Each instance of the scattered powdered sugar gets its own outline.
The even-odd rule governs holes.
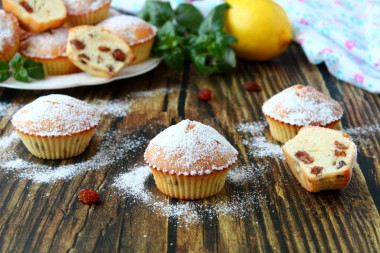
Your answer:
[[[9,148],[11,144],[18,140],[19,138],[16,132],[14,131],[8,136],[7,136],[0,138],[0,151]]]
[[[243,192],[238,190],[232,190],[232,195],[228,199],[216,197],[214,200],[206,199],[201,202],[197,201],[185,201],[179,200],[174,203],[169,203],[166,197],[156,189],[151,171],[148,166],[137,166],[129,171],[118,176],[114,181],[112,186],[118,189],[121,193],[132,197],[133,202],[141,203],[147,206],[154,213],[166,217],[179,218],[177,226],[188,226],[189,224],[201,222],[204,216],[211,217],[215,215],[220,216],[231,215],[237,219],[248,216],[252,211],[252,209],[260,206],[261,201],[266,201],[266,196],[258,192]],[[230,174],[235,168],[229,172],[226,185],[233,178],[241,185],[249,182],[243,180],[250,179],[249,175],[243,179],[235,174]],[[246,171],[238,173],[250,173],[248,167],[243,167],[240,170]]]
[[[115,99],[111,101],[107,101],[99,100],[97,104],[100,112],[105,115],[113,115],[117,117],[124,117],[131,111],[131,107],[137,102],[141,101],[141,99],[147,99],[152,98],[156,96],[161,96],[164,94],[170,94],[179,91],[179,88],[173,88],[169,89],[163,88],[158,89],[145,91],[133,92],[129,94],[123,99]]]
[[[18,131],[28,134],[35,134],[39,136],[65,136],[91,129],[97,125],[101,117],[95,107],[85,102],[66,95],[54,94],[40,97],[22,108],[13,116],[12,123]]]
[[[15,32],[13,26],[14,25],[11,19],[11,16],[4,11],[5,10],[0,10],[0,51],[2,51],[5,44],[6,43],[10,44],[8,45],[14,45],[13,36]]]
[[[20,52],[24,55],[28,57],[33,57],[45,59],[49,59],[59,57],[65,57],[67,56],[66,52],[68,36],[68,29],[64,28],[60,28],[58,29],[54,29],[41,33],[34,34],[34,35],[21,42],[20,47]]]
[[[122,37],[127,41],[130,46],[147,41],[151,39],[156,35],[157,29],[153,26],[141,19],[137,17],[128,15],[118,15],[106,19],[96,25],[98,26],[111,31],[117,34]]]
[[[236,149],[221,135],[213,128],[196,121],[184,120],[177,124],[171,126],[160,133],[154,138],[150,142],[145,153],[145,157],[152,167],[158,170],[169,171],[170,174],[185,175],[196,175],[209,174],[214,170],[223,170],[236,162],[238,153]],[[175,172],[173,168],[177,169]]]
[[[374,125],[367,125],[359,127],[347,128],[343,129],[342,131],[350,135],[355,143],[358,144],[364,148],[367,148],[368,143],[369,145],[368,138],[364,138],[362,137],[367,137],[372,134],[376,136],[380,135],[380,125],[376,125],[372,124]]]
[[[68,180],[88,170],[95,170],[109,166],[117,162],[122,159],[127,159],[133,156],[130,152],[147,144],[148,140],[142,136],[137,136],[133,134],[125,136],[119,131],[115,131],[111,133],[107,133],[103,136],[94,135],[93,140],[94,143],[99,137],[103,140],[98,144],[97,152],[87,160],[75,163],[70,163],[63,165],[50,165],[41,164],[37,162],[27,161],[19,157],[15,154],[11,154],[5,161],[1,168],[6,171],[16,173],[19,178],[25,178],[38,183],[50,183],[62,179]],[[10,136],[1,138],[1,148],[5,148],[18,139],[17,135],[14,131]]]
[[[269,142],[267,138],[266,138],[264,134],[264,130],[267,126],[267,121],[261,120],[263,121],[258,121],[247,123],[241,123],[236,125],[237,131],[242,134],[247,134],[252,135],[246,139],[243,139],[242,142],[244,145],[248,146],[250,151],[249,155],[256,157],[276,157],[284,160],[283,153],[280,145],[273,143]]]
[[[343,114],[343,110],[339,103],[332,99],[328,96],[318,91],[314,88],[309,86],[296,85],[291,87],[290,87],[275,95],[265,102],[262,107],[264,114],[276,119],[293,125],[304,126],[317,124],[323,126],[333,122],[341,118]]]
[[[76,15],[85,13],[99,9],[110,2],[112,1],[110,0],[63,0],[64,4],[66,5],[67,11],[69,15]]]

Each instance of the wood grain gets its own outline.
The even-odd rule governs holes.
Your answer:
[[[235,71],[219,76],[203,77],[191,66],[186,64],[182,72],[173,71],[164,64],[144,75],[99,86],[46,91],[29,91],[0,89],[0,101],[4,110],[0,115],[0,140],[14,133],[9,119],[17,109],[40,96],[53,93],[67,94],[102,107],[116,101],[128,102],[131,95],[144,91],[158,91],[152,96],[135,99],[125,116],[103,115],[96,134],[84,154],[72,159],[60,161],[46,161],[33,157],[19,140],[0,152],[0,252],[240,252],[378,252],[380,248],[380,161],[380,134],[379,129],[380,107],[380,97],[339,81],[328,73],[326,67],[310,65],[298,45],[292,45],[285,54],[269,62],[259,63],[239,61]],[[238,123],[262,121],[261,107],[264,101],[285,88],[297,83],[308,84],[330,95],[343,106],[345,112],[340,126],[344,129],[372,127],[376,130],[360,132],[353,137],[358,146],[358,165],[354,170],[354,178],[345,190],[308,193],[296,181],[282,157],[258,157],[252,155],[254,148],[244,143],[255,133],[240,133],[237,128]],[[199,221],[187,220],[185,216],[177,216],[173,213],[165,214],[128,194],[120,192],[112,186],[114,178],[143,162],[143,153],[148,141],[165,128],[186,118],[196,120],[211,126],[227,138],[239,151],[239,169],[245,168],[245,173],[254,173],[254,177],[237,184],[228,180],[221,193],[214,197],[189,203],[198,215]],[[11,172],[4,170],[4,164],[12,154],[30,163],[56,167],[88,160],[95,154],[106,133],[115,135],[115,145],[132,136],[141,136],[145,138],[145,144],[127,152],[125,156],[96,170],[88,170],[69,180],[60,180],[50,183],[38,183],[18,176],[18,171]],[[144,186],[164,207],[184,206],[187,202],[168,198],[159,193],[154,184],[153,178],[149,177]],[[83,188],[95,189],[101,193],[99,204],[89,206],[81,204],[77,199],[78,191]],[[218,208],[224,203],[236,203],[237,195],[241,199],[243,207],[223,214]],[[253,93],[245,91],[242,85],[252,79],[261,85],[262,91]],[[198,100],[197,93],[204,88],[212,89],[212,99],[208,102]],[[262,134],[272,143],[276,144],[266,127]]]

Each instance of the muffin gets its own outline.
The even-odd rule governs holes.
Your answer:
[[[22,27],[29,31],[38,33],[54,28],[58,28],[62,26],[65,22],[66,18],[66,8],[62,0],[21,0],[23,1],[15,0],[2,0],[2,3],[5,10],[11,12],[18,18],[20,22]]]
[[[130,47],[122,38],[111,32],[102,28],[94,26],[78,26],[69,29],[69,38],[67,44],[67,55],[72,63],[84,71],[96,76],[110,78],[114,76],[119,72],[135,58],[133,53]]]
[[[95,108],[87,103],[66,95],[52,94],[54,95],[43,96],[28,104],[15,113],[11,121],[14,128],[29,151],[34,155],[40,158],[49,159],[63,159],[72,157],[81,154],[88,145],[97,126],[100,118],[99,114]]]
[[[151,140],[144,154],[145,161],[149,166],[153,174],[157,188],[163,193],[171,197],[181,199],[203,199],[215,195],[223,188],[228,171],[234,166],[237,161],[238,152],[227,140],[211,127],[195,121],[185,120],[164,130]]]
[[[300,85],[296,85],[286,89],[272,97],[263,104],[262,109],[265,116],[269,124],[270,131],[273,138],[283,143],[294,137],[303,126],[319,126],[333,129],[337,127],[343,114],[343,110],[339,103],[328,96],[318,91],[314,87]]]
[[[132,49],[136,57],[136,59],[130,64],[136,64],[144,61],[149,58],[151,51],[153,43],[155,39],[157,33],[157,29],[153,26],[138,17],[126,15],[116,15],[118,16],[111,17],[99,23],[97,26],[107,29],[123,38],[129,45]]]
[[[81,25],[94,25],[107,18],[111,2],[111,0],[63,0],[66,6],[67,10],[67,25],[70,27]]]
[[[66,49],[68,37],[68,29],[64,28],[60,28],[58,29],[53,29],[46,32],[35,34],[26,39],[21,42],[20,47],[20,52],[23,57],[32,59],[37,62],[42,62],[44,70],[46,76],[68,74],[78,72],[79,70],[76,66],[71,63],[67,56]]]
[[[332,189],[343,189],[349,184],[351,177],[354,164],[356,160],[357,152],[356,146],[348,134],[339,131],[321,127],[310,127],[302,127],[296,137],[286,142],[282,149],[289,167],[296,178],[305,189],[311,192],[315,192]]]
[[[19,49],[20,37],[19,25],[17,19],[10,13],[5,12],[4,10],[0,10],[0,61],[9,62],[13,57]]]

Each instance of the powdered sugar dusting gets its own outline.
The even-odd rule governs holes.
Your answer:
[[[242,142],[244,145],[248,146],[248,150],[251,150],[249,154],[254,157],[276,157],[280,159],[284,159],[282,149],[281,151],[281,146],[275,143],[270,143],[264,134],[264,130],[267,126],[267,122],[263,120],[264,121],[258,121],[247,123],[241,123],[236,125],[237,131],[242,134],[247,134],[252,135],[246,139],[243,139]]]
[[[119,15],[108,18],[96,25],[111,31],[117,34],[125,39],[130,46],[148,41],[154,37],[157,33],[157,29],[153,26],[141,19],[137,17],[128,15]]]
[[[259,207],[262,201],[266,201],[266,196],[258,192],[242,192],[238,190],[232,191],[232,195],[227,199],[220,197],[223,193],[218,194],[217,196],[211,199],[203,200],[202,202],[196,201],[185,201],[179,200],[174,204],[169,203],[166,196],[161,193],[157,190],[150,170],[148,166],[136,166],[129,171],[118,176],[114,181],[112,186],[116,188],[123,194],[130,196],[133,202],[141,203],[148,207],[150,211],[161,216],[178,218],[177,226],[181,227],[199,223],[206,217],[219,216],[224,216],[229,215],[233,218],[239,219],[246,217],[252,212],[252,209]],[[247,182],[240,180],[243,177],[235,177],[239,186]],[[251,168],[243,167],[240,170],[251,170]],[[243,179],[250,179],[250,176]],[[229,175],[228,180],[231,180]],[[231,174],[232,169],[229,174]]]
[[[27,39],[21,42],[20,51],[24,56],[29,57],[44,59],[48,59],[60,57],[65,57],[67,56],[66,52],[68,36],[68,30],[65,28],[60,28],[58,29],[53,29],[46,32],[40,33],[35,34]]]
[[[13,23],[10,16],[5,11],[1,10],[0,11],[0,51],[2,51],[5,44],[6,43],[7,43],[12,46],[14,44],[13,37],[15,31],[13,27]]]
[[[69,15],[77,15],[92,11],[99,9],[110,2],[112,1],[110,0],[63,0],[64,4],[66,5],[67,11]]]
[[[100,117],[97,111],[94,107],[83,101],[65,95],[54,94],[40,97],[31,103],[20,109],[12,118],[12,124],[20,131],[27,134],[35,134],[39,136],[65,136],[70,135],[91,129],[98,124]]]
[[[50,166],[45,164],[41,164],[37,162],[27,161],[19,157],[15,154],[11,154],[9,158],[8,157],[1,168],[6,171],[16,173],[19,178],[25,178],[38,183],[49,183],[63,179],[68,180],[89,170],[95,170],[109,166],[117,162],[121,159],[127,159],[133,156],[130,152],[146,145],[148,141],[144,136],[137,136],[132,134],[124,136],[121,141],[117,141],[124,135],[118,131],[113,131],[115,132],[105,134],[104,136],[95,135],[90,145],[98,145],[93,143],[102,139],[98,146],[96,153],[87,160],[75,163],[69,163],[65,165],[60,165],[56,166],[53,162]],[[10,136],[1,139],[2,146],[6,147],[18,140],[17,135],[14,131]]]
[[[337,102],[326,95],[309,86],[296,85],[286,89],[270,98],[269,100],[264,103],[262,109],[265,115],[269,116],[277,120],[294,125],[302,126],[315,125],[323,126],[338,120],[342,117],[343,113],[342,107]]]
[[[194,175],[197,174],[201,175],[212,170],[221,170],[226,168],[236,162],[236,158],[238,154],[237,150],[221,135],[216,130],[211,127],[195,121],[185,120],[166,129],[156,136],[149,144],[145,153],[147,162],[152,165],[156,166],[157,170],[166,170],[170,171],[174,168],[176,169],[175,173],[179,175],[183,173],[186,175],[190,174]]]

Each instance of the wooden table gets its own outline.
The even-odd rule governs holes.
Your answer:
[[[314,66],[309,63],[298,45],[292,45],[285,54],[269,62],[259,63],[239,61],[235,70],[227,74],[206,78],[199,75],[193,67],[186,64],[182,73],[171,70],[163,62],[151,72],[136,77],[98,86],[80,87],[61,90],[30,91],[0,88],[0,103],[2,111],[0,117],[0,193],[0,252],[184,252],[188,251],[225,252],[380,252],[380,132],[379,128],[380,108],[380,97],[338,80],[331,76],[324,65]],[[263,123],[262,104],[273,95],[294,84],[308,84],[331,96],[343,106],[344,114],[341,127],[348,130],[352,135],[358,147],[358,166],[354,170],[354,176],[349,186],[345,190],[310,193],[304,190],[294,178],[281,154],[258,156],[252,138],[265,137],[267,143],[279,147],[278,143],[272,139],[267,126],[256,134],[241,130],[242,124]],[[225,136],[239,151],[239,163],[227,181],[222,193],[206,200],[186,202],[168,198],[158,192],[150,175],[143,185],[146,195],[153,196],[156,203],[150,203],[139,196],[130,189],[122,190],[113,186],[116,178],[144,164],[143,153],[149,140],[165,128],[187,118],[208,124]],[[16,110],[40,96],[54,93],[66,94],[91,103],[104,110],[96,133],[86,151],[78,157],[61,161],[47,161],[32,156],[17,137],[9,143],[10,136],[15,136],[10,120]],[[71,165],[81,170],[75,176],[41,183],[36,178],[23,174],[32,164],[37,171],[41,167],[55,169]],[[96,189],[101,195],[99,203],[94,205],[84,205],[76,199],[81,188]],[[102,153],[115,152],[116,159],[110,153],[98,167],[85,162],[97,155],[104,139],[113,137],[111,145]],[[262,86],[262,91],[254,93],[245,91],[242,84],[252,79]],[[197,99],[198,90],[208,88],[212,90],[212,98],[208,103]],[[127,138],[141,138],[127,150],[114,150]],[[11,160],[20,159],[24,161],[10,171],[8,167]],[[183,212],[195,212],[196,218],[186,218]],[[175,214],[179,207],[183,208],[181,216]],[[111,104],[116,105],[119,112],[112,111]],[[235,210],[229,203],[237,204]]]

